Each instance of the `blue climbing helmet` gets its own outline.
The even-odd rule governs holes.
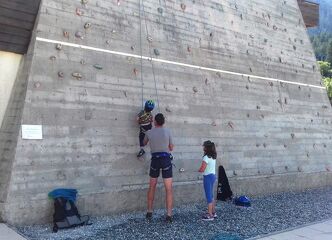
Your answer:
[[[234,200],[234,204],[238,206],[249,207],[251,206],[251,202],[249,198],[246,196],[238,196],[240,197],[236,197]]]
[[[144,109],[145,111],[150,112],[154,109],[155,105],[154,101],[152,100],[147,100],[145,103]]]

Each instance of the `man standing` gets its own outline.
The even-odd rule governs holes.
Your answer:
[[[174,147],[171,134],[169,129],[163,127],[165,120],[163,114],[159,113],[155,117],[154,122],[155,128],[147,131],[144,139],[144,145],[150,143],[151,155],[152,155],[150,169],[150,183],[148,192],[147,196],[148,206],[146,217],[148,220],[152,220],[153,204],[156,187],[160,173],[160,169],[162,172],[162,176],[164,183],[166,194],[166,205],[167,211],[166,222],[172,222],[173,195],[172,186],[172,162],[171,164],[172,156],[170,153]]]

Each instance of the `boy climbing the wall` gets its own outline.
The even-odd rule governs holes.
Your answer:
[[[137,155],[138,158],[142,157],[145,153],[144,146],[144,140],[146,131],[150,130],[152,127],[153,117],[152,113],[151,113],[154,108],[155,105],[153,100],[149,100],[145,102],[144,109],[139,113],[137,117],[137,121],[140,126],[139,140],[140,146],[141,149]]]

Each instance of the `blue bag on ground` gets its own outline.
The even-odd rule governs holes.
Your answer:
[[[238,206],[249,207],[251,206],[251,203],[250,199],[246,196],[240,196],[235,198],[234,199],[234,204]]]
[[[74,202],[76,201],[77,195],[77,189],[55,189],[47,195],[54,200],[53,228],[53,232],[57,232],[58,229],[69,228],[78,226],[87,225],[89,221],[89,216],[82,216],[80,215],[76,206]]]

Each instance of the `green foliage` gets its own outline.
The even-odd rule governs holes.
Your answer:
[[[323,81],[327,91],[328,95],[328,96],[330,99],[331,101],[332,97],[332,78],[323,78]]]
[[[331,64],[328,62],[322,61],[318,61],[318,63],[320,67],[320,71],[322,76],[325,77],[332,77],[332,73]]]
[[[330,33],[323,32],[321,33],[316,34],[318,35],[312,36],[310,37],[316,57],[319,60],[325,60],[328,56],[329,51],[332,43],[332,34]]]
[[[326,88],[328,95],[331,101],[332,99],[332,68],[330,62],[318,61],[319,67],[320,65],[320,70],[323,78],[323,82]]]
[[[331,40],[328,48],[327,51],[327,60],[331,65],[332,67],[332,42]]]

